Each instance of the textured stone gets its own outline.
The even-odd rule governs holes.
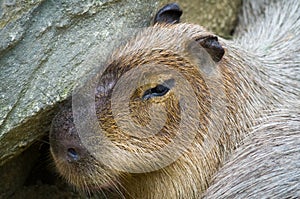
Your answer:
[[[147,26],[152,14],[155,10],[155,1],[146,1],[142,2],[138,0],[125,2],[121,1],[72,1],[65,0],[63,1],[39,1],[35,3],[31,1],[20,3],[16,1],[3,1],[1,6],[0,57],[1,70],[0,75],[0,152],[0,165],[12,157],[20,153],[37,139],[46,133],[49,128],[51,113],[51,106],[60,100],[65,99],[79,79],[83,79],[93,70],[92,65],[80,65],[97,46],[109,46],[112,41],[121,30],[125,32],[130,29],[134,29]]]

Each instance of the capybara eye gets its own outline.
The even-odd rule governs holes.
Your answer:
[[[155,87],[149,89],[145,91],[142,97],[143,100],[147,100],[153,97],[158,97],[163,96],[173,87],[175,82],[174,79],[168,79],[170,80],[166,80],[163,84],[159,84]]]
[[[153,97],[157,97],[165,95],[170,89],[167,87],[163,85],[159,85],[161,84],[157,85],[156,87],[146,90],[142,97],[143,100],[147,100]]]
[[[77,161],[79,159],[79,155],[78,154],[74,148],[68,148],[67,153],[68,156],[71,161]]]

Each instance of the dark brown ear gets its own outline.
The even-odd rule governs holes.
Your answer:
[[[157,12],[154,18],[154,20],[153,24],[160,23],[165,23],[172,24],[179,23],[181,15],[182,15],[182,11],[179,6],[179,5],[175,3],[171,3],[166,5]]]
[[[219,62],[222,58],[225,52],[223,48],[219,42],[218,43],[218,38],[215,36],[206,36],[208,37],[203,37],[195,40],[208,52],[208,53],[215,62]]]

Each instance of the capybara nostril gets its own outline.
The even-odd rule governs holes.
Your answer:
[[[71,162],[74,161],[78,161],[80,158],[79,154],[77,152],[74,148],[68,148],[67,151],[68,160]]]

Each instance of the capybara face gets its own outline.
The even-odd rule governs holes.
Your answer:
[[[136,166],[130,167],[130,164],[139,164],[140,170],[155,170],[169,165],[179,157],[174,151],[185,152],[191,144],[202,140],[207,128],[207,122],[210,116],[210,94],[204,78],[205,73],[199,70],[198,66],[181,55],[170,51],[150,50],[141,51],[131,54],[114,55],[114,60],[109,63],[107,69],[99,79],[95,91],[95,111],[100,132],[113,144],[104,146],[98,146],[96,153],[103,158],[108,158],[108,153],[113,159],[109,161],[119,166],[107,165],[99,160],[93,154],[83,143],[74,123],[73,112],[70,98],[68,103],[54,119],[50,135],[51,151],[59,171],[71,183],[85,189],[92,187],[100,187],[115,183],[127,170],[135,172]],[[162,154],[158,152],[172,144],[175,139],[178,143],[174,149]],[[170,159],[165,162],[152,166],[157,158],[166,158]],[[136,155],[128,156],[125,162],[117,162],[116,160],[125,158],[128,152]],[[109,147],[113,146],[127,153],[118,153]]]
[[[219,106],[226,107],[223,103],[225,92],[221,80],[222,72],[218,66],[225,52],[217,37],[209,33],[199,26],[186,24],[173,24],[159,23],[140,32],[125,45],[116,50],[108,60],[104,72],[96,75],[90,104],[80,97],[86,94],[72,96],[65,107],[58,114],[53,121],[50,136],[51,152],[60,173],[71,183],[84,190],[92,190],[109,186],[130,189],[127,185],[140,188],[153,184],[159,178],[170,178],[169,172],[174,173],[181,169],[191,172],[200,172],[198,182],[202,188],[207,186],[206,178],[210,175],[209,167],[215,167],[219,162],[218,156],[214,159],[211,153],[218,153],[220,133],[210,129],[223,129],[214,119],[225,112],[217,108]],[[76,100],[83,104],[77,110]],[[220,104],[212,112],[212,107],[215,103]],[[140,177],[145,175],[144,182],[140,183]]]

